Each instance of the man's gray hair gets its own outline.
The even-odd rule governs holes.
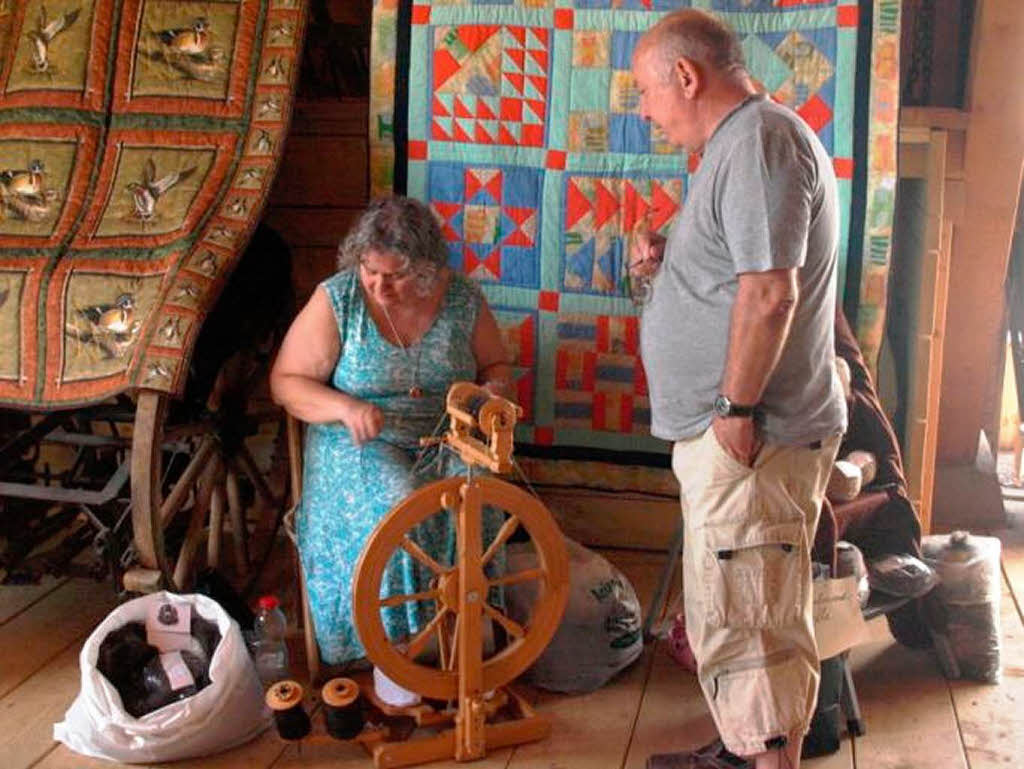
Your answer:
[[[339,271],[355,270],[368,252],[375,251],[399,256],[419,277],[424,287],[428,287],[448,261],[447,249],[436,217],[428,206],[416,199],[402,196],[393,196],[374,199],[339,245],[337,263]]]
[[[687,58],[721,73],[738,74],[746,72],[744,56],[738,38],[729,26],[713,15],[698,9],[681,9],[665,16],[650,30],[646,41],[658,55],[663,65],[662,78],[667,80],[679,58]]]

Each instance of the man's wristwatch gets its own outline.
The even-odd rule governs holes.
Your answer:
[[[758,408],[758,404],[748,405],[744,405],[733,403],[728,397],[723,394],[719,394],[715,399],[713,405],[714,414],[719,417],[752,417],[756,415]]]

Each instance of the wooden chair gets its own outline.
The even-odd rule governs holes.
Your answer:
[[[294,517],[301,499],[303,470],[303,459],[302,455],[304,428],[303,423],[289,414],[287,418],[287,432],[290,478],[292,494],[292,507],[286,517],[286,532],[295,545],[294,553],[296,578],[299,584],[299,600],[301,604],[301,627],[304,637],[304,644],[309,681],[315,687],[321,683],[321,662],[309,602],[294,526]]]

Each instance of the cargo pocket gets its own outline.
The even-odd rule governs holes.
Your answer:
[[[791,652],[766,657],[741,660],[718,671],[704,686],[709,693],[709,703],[724,742],[734,750],[742,745],[745,752],[756,753],[765,750],[765,742],[776,737],[789,735],[804,727],[810,708],[807,696],[814,691],[812,678],[813,672],[804,660]]]
[[[810,565],[802,524],[798,522],[766,523],[756,522],[732,523],[706,526],[704,530],[704,574],[706,621],[714,628],[764,628],[783,627],[802,621],[806,585],[808,581]]]
[[[749,475],[754,472],[754,468],[740,462],[721,444],[712,426],[708,428],[703,437],[704,441],[710,445],[710,450],[713,456],[711,465],[714,470],[733,477]]]

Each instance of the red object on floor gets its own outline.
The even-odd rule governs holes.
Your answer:
[[[685,669],[695,674],[697,673],[697,663],[686,634],[684,615],[680,613],[675,615],[667,638],[669,655]]]

